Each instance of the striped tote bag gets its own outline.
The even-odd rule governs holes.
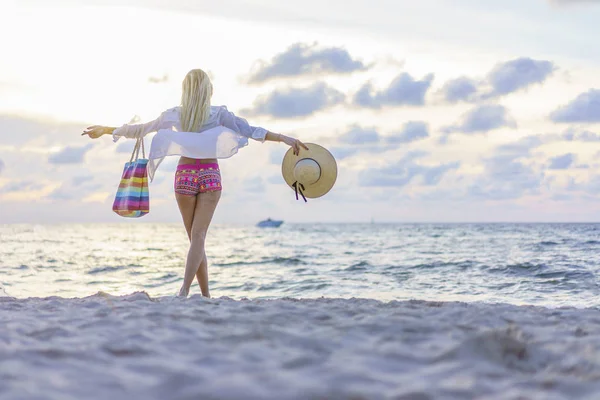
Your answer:
[[[136,218],[141,217],[149,213],[149,195],[147,165],[149,159],[146,159],[143,138],[138,138],[135,145],[130,161],[125,164],[121,180],[115,198],[113,205],[113,211],[123,217]],[[142,151],[142,158],[139,158],[140,147]]]

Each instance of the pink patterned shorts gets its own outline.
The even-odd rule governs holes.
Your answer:
[[[220,169],[217,163],[196,163],[194,164],[184,164],[178,165],[176,172],[174,185],[175,193],[192,196],[202,193],[222,190]]]

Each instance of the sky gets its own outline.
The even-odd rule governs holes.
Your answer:
[[[213,105],[222,105],[257,126],[326,147],[337,159],[338,177],[334,188],[322,198],[299,201],[280,175],[285,144],[253,141],[231,159],[221,160],[224,191],[213,222],[227,224],[251,224],[268,217],[293,222],[600,222],[600,55],[595,38],[600,37],[600,1],[538,0],[338,0],[318,1],[240,0],[202,1],[180,0],[0,0],[0,186],[0,223],[180,222],[172,186],[177,157],[164,161],[150,186],[151,213],[140,220],[127,220],[113,213],[111,207],[123,168],[133,147],[132,141],[113,142],[109,136],[94,141],[80,135],[89,124],[114,125],[156,119],[163,110],[180,104],[181,81],[189,69],[202,68],[208,72],[214,84]],[[145,139],[150,147],[152,134]]]

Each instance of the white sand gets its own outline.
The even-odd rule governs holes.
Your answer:
[[[143,292],[121,297],[100,294],[82,299],[26,299],[0,298],[0,399],[408,399],[600,399],[600,312],[592,309],[554,309],[498,305],[409,301],[384,303],[372,300],[344,299],[236,301],[226,298],[208,300],[195,295],[187,299],[169,298],[151,299]]]

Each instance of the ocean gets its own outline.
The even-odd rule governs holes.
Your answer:
[[[152,224],[136,221],[107,225],[4,225],[0,230],[0,399],[88,399],[339,400],[472,400],[574,399],[595,400],[600,398],[600,318],[597,281],[600,243],[600,224],[285,224],[279,229],[216,225],[209,230],[207,248],[212,299],[203,298],[195,285],[188,299],[176,297],[183,275],[187,238],[180,224]]]
[[[598,278],[600,267],[600,224],[529,224],[513,223],[449,224],[284,224],[280,228],[216,225],[210,227],[207,242],[211,296],[236,299],[307,298],[366,298],[384,301],[399,300],[455,301],[538,305],[549,307],[596,307],[600,305]],[[101,292],[117,296],[143,291],[154,297],[176,295],[181,284],[188,241],[182,224],[153,224],[136,221],[116,224],[0,225],[0,293],[17,298],[40,297],[85,297]],[[193,283],[191,294],[199,293],[198,285]]]

